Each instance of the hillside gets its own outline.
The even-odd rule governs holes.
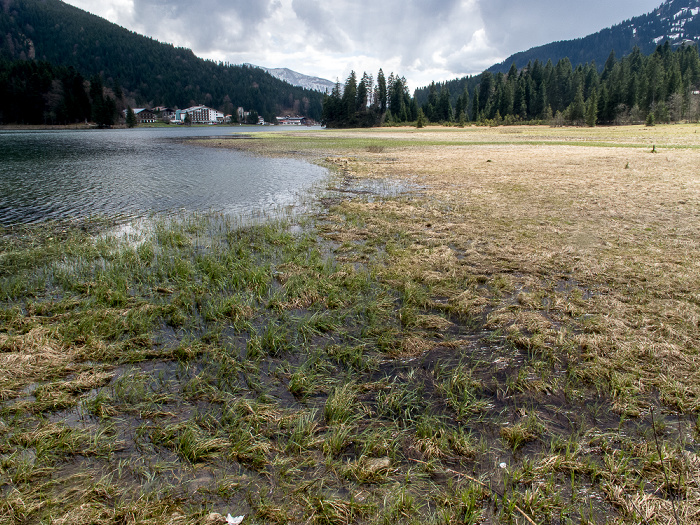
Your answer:
[[[257,68],[217,63],[198,58],[188,49],[178,48],[135,33],[58,0],[3,0],[0,12],[0,61],[45,61],[57,66],[71,67],[85,77],[101,74],[107,86],[123,90],[126,100],[136,105],[160,105],[184,107],[197,103],[209,105],[228,113],[239,106],[254,110],[269,119],[283,112],[293,111],[318,120],[322,111],[322,95],[318,92],[293,86],[276,78]]]
[[[517,70],[522,71],[528,64],[543,67],[550,61],[554,65],[564,62],[568,68],[575,69],[583,66],[596,64],[599,73],[603,72],[605,65],[610,63],[612,50],[617,59],[631,55],[650,56],[667,43],[672,50],[690,46],[697,50],[697,44],[700,40],[700,0],[669,0],[648,15],[642,15],[584,38],[553,43],[516,54],[489,69],[484,73],[490,75],[508,74],[514,63]],[[418,105],[422,106],[443,89],[449,90],[451,104],[455,106],[458,102],[458,98],[466,90],[472,98],[485,74],[471,76],[460,78],[416,89],[414,95]],[[565,108],[569,101],[559,109]],[[633,63],[639,63],[638,57]],[[481,105],[485,104],[482,96]],[[662,54],[667,57],[667,51]],[[572,91],[565,87],[565,91]]]
[[[488,70],[494,73],[501,72],[506,73],[514,62],[519,69],[536,60],[546,63],[549,59],[555,63],[567,56],[574,66],[594,62],[601,68],[613,49],[617,57],[630,54],[636,46],[645,54],[651,54],[659,44],[663,44],[667,39],[674,47],[684,43],[695,44],[700,43],[700,0],[669,0],[650,13],[636,17],[583,38],[554,42],[514,54],[499,64],[493,66]]]

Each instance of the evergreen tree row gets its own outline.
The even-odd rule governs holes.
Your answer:
[[[327,127],[343,128],[348,127],[370,127],[380,125],[384,123],[404,123],[416,121],[418,114],[418,108],[414,100],[410,95],[406,79],[391,73],[387,80],[381,68],[377,75],[376,84],[373,77],[365,72],[358,83],[356,73],[352,71],[343,87],[338,82],[332,91],[324,97],[323,106],[323,121]]]
[[[94,122],[101,126],[111,126],[117,116],[117,101],[111,91],[105,89],[101,77],[95,75],[89,83],[73,68],[54,66],[46,62],[20,61],[14,62],[0,61],[0,123],[39,124],[69,124],[88,121]]]
[[[700,117],[700,57],[697,46],[682,46],[674,51],[668,43],[660,46],[650,56],[644,56],[638,48],[619,61],[612,52],[601,71],[592,63],[573,68],[568,58],[562,59],[555,65],[549,60],[545,65],[537,60],[518,72],[514,64],[507,74],[486,72],[481,75],[430,86],[416,91],[414,97],[429,122],[487,122],[548,121],[563,124],[629,123],[652,120],[664,122],[686,120],[697,121]]]

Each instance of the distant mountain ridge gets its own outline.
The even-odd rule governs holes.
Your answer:
[[[284,81],[294,86],[305,88],[323,93],[327,92],[330,93],[335,86],[334,82],[321,78],[302,74],[287,68],[268,68],[251,64],[244,64],[244,65],[261,69],[274,77]]]
[[[571,40],[554,42],[514,54],[502,62],[491,67],[488,71],[506,73],[514,62],[519,69],[536,60],[546,63],[549,59],[554,63],[567,56],[574,66],[594,61],[601,68],[613,49],[618,58],[630,54],[636,46],[645,54],[651,54],[658,46],[668,40],[673,46],[679,46],[683,43],[697,45],[700,41],[700,0],[668,0],[648,14],[638,16],[585,37]]]

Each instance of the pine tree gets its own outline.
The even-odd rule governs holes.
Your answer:
[[[477,90],[474,94],[471,120],[477,123],[480,119],[480,112],[479,105],[480,107],[479,95],[479,91]]]
[[[323,103],[323,107],[322,120],[327,126],[332,127],[337,126],[341,120],[341,109],[342,103],[340,82],[336,80],[336,83],[330,94],[325,96]]]
[[[569,114],[569,119],[575,124],[580,123],[585,119],[586,108],[584,99],[583,94],[583,87],[581,84],[578,88],[575,98],[568,110]]]
[[[441,90],[439,99],[438,104],[438,112],[440,121],[450,122],[453,120],[452,111],[452,107],[450,101],[450,95],[449,88],[446,86],[444,84]]]
[[[129,107],[128,105],[126,112],[126,123],[127,127],[131,128],[136,127],[138,123],[134,112],[130,105]]]
[[[355,72],[352,70],[345,83],[344,90],[342,98],[341,115],[342,120],[349,124],[351,120],[353,120],[356,110],[357,88],[357,80]]]
[[[367,92],[368,94],[367,84],[368,76],[366,71],[357,87],[356,96],[355,111],[360,112],[364,112],[367,107]]]
[[[380,114],[386,113],[387,109],[387,85],[386,81],[385,76],[382,69],[380,68],[377,78],[377,101],[379,108]]]
[[[423,128],[426,124],[426,118],[424,113],[422,109],[418,109],[418,114],[416,122],[416,127],[419,128]]]
[[[612,50],[604,66],[601,78],[603,80],[607,79],[610,75],[616,63],[616,59],[614,50]]]
[[[488,116],[487,108],[489,107],[492,97],[495,91],[494,80],[493,73],[486,71],[482,76],[479,89],[479,113],[484,112]]]
[[[591,127],[595,127],[597,120],[597,115],[598,107],[597,96],[595,91],[593,91],[587,103],[586,114],[585,118],[587,126]]]

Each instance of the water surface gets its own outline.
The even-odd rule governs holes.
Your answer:
[[[183,143],[184,138],[270,131],[270,128],[237,128],[212,126],[204,128],[173,127],[162,129],[26,131],[0,131],[0,224],[30,223],[53,219],[68,219],[92,216],[118,216],[126,219],[179,211],[213,211],[248,216],[294,204],[305,190],[326,176],[327,170],[300,160],[259,157],[232,150],[202,147]]]

